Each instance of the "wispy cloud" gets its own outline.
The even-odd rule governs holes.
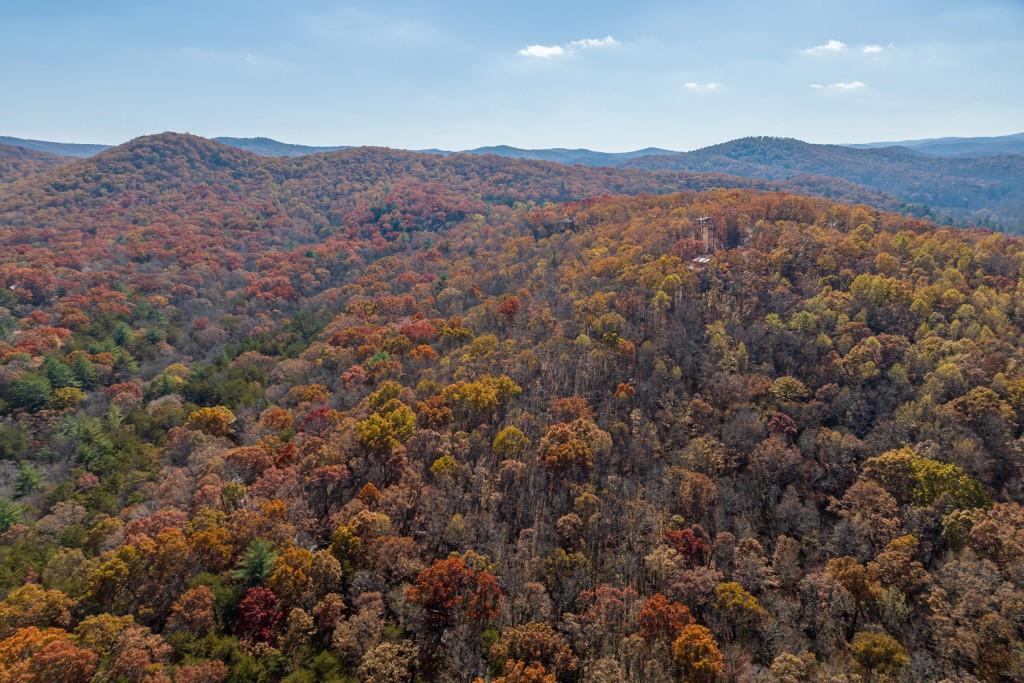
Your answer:
[[[866,88],[866,84],[860,81],[853,81],[849,82],[837,82],[829,84],[810,84],[811,89],[834,91],[845,92],[859,90]]]
[[[365,10],[350,6],[342,6],[320,13],[308,15],[303,19],[307,29],[314,35],[330,40],[374,45],[387,51],[404,46],[442,45],[451,46],[454,40],[431,23],[423,19],[397,16],[387,13]]]
[[[544,45],[536,44],[530,45],[517,51],[518,56],[532,58],[547,59],[569,55],[579,50],[617,47],[621,43],[611,36],[601,38],[590,38],[574,40],[562,45]]]
[[[858,46],[851,46],[839,40],[831,39],[825,43],[806,48],[800,51],[805,55],[816,56],[833,55],[846,53],[852,50],[856,50],[864,54],[871,55],[876,55],[881,53],[886,49],[881,44],[869,43]]]
[[[607,36],[603,38],[591,38],[572,41],[568,44],[570,48],[590,48],[615,47],[620,44],[616,39],[611,36]]]
[[[833,54],[843,52],[849,47],[846,44],[838,40],[832,39],[825,43],[804,49],[803,52],[809,55],[816,55]]]
[[[179,48],[179,54],[189,60],[238,68],[242,68],[259,72],[285,71],[291,68],[290,64],[274,57],[248,52],[235,52],[191,46]]]
[[[710,82],[702,83],[690,81],[683,84],[685,89],[694,92],[713,92],[721,89],[721,84],[717,82]]]

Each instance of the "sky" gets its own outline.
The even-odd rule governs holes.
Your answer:
[[[197,2],[0,0],[0,135],[72,142],[118,143],[139,135],[171,130],[210,136],[267,136],[291,143],[461,149],[502,143],[527,148],[578,147],[618,152],[650,146],[687,150],[749,135],[788,136],[825,144],[949,136],[999,135],[1024,131],[1024,0],[858,0],[691,0],[671,2],[536,1],[366,2]]]

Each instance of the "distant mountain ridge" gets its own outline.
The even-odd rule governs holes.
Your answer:
[[[634,158],[643,156],[679,153],[671,150],[652,147],[626,152],[603,152],[583,148],[575,149],[561,148],[527,149],[504,145],[496,145],[464,150],[446,150],[435,148],[408,151],[433,154],[448,155],[457,153],[478,154],[491,154],[510,158],[549,161],[571,165],[600,166],[614,166]],[[210,138],[217,142],[262,156],[277,157],[297,157],[313,154],[334,152],[352,148],[348,145],[328,146],[315,146],[287,143],[265,137],[241,137],[222,136]],[[0,137],[0,144],[24,148],[77,158],[85,158],[113,147],[113,145],[67,143],[43,141],[10,137]]]
[[[804,193],[843,198],[872,196],[873,203],[957,224],[972,224],[1024,232],[1024,154],[1011,154],[970,156],[930,154],[919,148],[932,149],[941,141],[916,141],[918,147],[893,145],[870,147],[813,144],[790,138],[746,137],[688,152],[651,148],[619,153],[577,149],[524,149],[504,145],[481,147],[461,152],[441,150],[421,150],[417,153],[445,157],[488,156],[525,161],[553,162],[564,166],[649,171],[667,171],[732,176],[777,183]],[[354,149],[385,149],[381,148],[319,147],[287,144],[268,138],[244,138],[222,137],[213,140],[229,149],[243,150],[264,158],[289,159],[330,156]],[[2,138],[12,144],[47,151],[65,149],[74,156],[89,156],[90,149],[107,149],[100,145],[72,145]],[[9,183],[24,167],[26,173],[43,166],[19,160],[6,175]],[[963,139],[942,141],[947,151],[967,144]],[[990,144],[990,150],[1016,136],[1003,136]]]
[[[1024,154],[978,157],[949,157],[929,156],[905,147],[855,148],[839,145],[818,145],[790,138],[747,137],[685,153],[640,157],[623,163],[626,168],[719,173],[772,180],[790,179],[805,175],[824,176],[842,180],[895,196],[910,204],[927,206],[938,219],[1009,227],[1019,232],[1024,226]]]
[[[313,154],[339,151],[348,149],[352,146],[314,146],[286,143],[265,137],[242,138],[234,137],[215,137],[214,140],[223,144],[245,150],[261,156],[298,157]]]
[[[595,166],[616,166],[641,157],[688,154],[659,147],[647,147],[629,152],[600,152],[586,148],[546,147],[535,150],[504,144],[496,144],[455,151],[431,147],[426,150],[410,150],[426,154],[449,155],[453,154],[494,155],[516,159],[531,159],[572,165]],[[987,137],[942,137],[880,142],[861,142],[831,145],[849,147],[859,150],[878,150],[889,147],[903,147],[914,152],[932,157],[988,157],[1024,154],[1024,132],[1010,135],[998,135]],[[348,150],[353,144],[325,145],[296,144],[267,137],[243,137],[221,136],[210,139],[264,157],[298,157]],[[86,158],[115,146],[111,144],[89,144],[20,138],[0,135],[0,143],[65,157]]]
[[[625,152],[606,152],[582,148],[550,148],[528,149],[505,145],[493,145],[464,150],[448,150],[433,148],[408,151],[446,155],[455,153],[490,154],[512,158],[541,160],[573,165],[602,166],[615,166],[643,156],[659,156],[689,153],[655,147],[651,147]],[[1024,154],[1024,132],[1010,135],[985,137],[951,137],[834,145],[828,146],[861,149],[905,148],[924,155],[946,157],[981,156],[994,156],[1008,154]],[[223,144],[245,150],[261,156],[295,157],[350,149],[351,145],[317,146],[287,143],[266,137],[245,137],[219,136],[212,139]],[[68,143],[0,136],[0,145],[10,145],[65,156],[80,158],[92,156],[115,145]]]
[[[929,139],[908,140],[892,142],[880,142],[844,145],[848,147],[871,149],[875,148],[898,147],[908,148],[920,153],[935,156],[993,156],[1007,154],[1024,154],[1024,132],[1010,135],[987,137],[948,137]]]
[[[68,143],[26,139],[4,136],[0,136],[0,145],[5,145],[33,150],[63,156],[79,158],[87,158],[110,148],[112,145],[95,144]]]
[[[525,149],[504,145],[473,148],[462,152],[470,154],[493,154],[506,157],[549,161],[573,165],[577,164],[589,166],[614,166],[622,164],[632,159],[648,156],[668,155],[680,153],[670,150],[652,147],[620,153],[595,151],[583,148],[577,149],[558,148],[538,149]]]

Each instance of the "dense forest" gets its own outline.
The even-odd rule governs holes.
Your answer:
[[[0,145],[0,186],[6,183],[24,179],[35,174],[48,170],[67,162],[68,158],[20,147]]]
[[[886,210],[890,196],[859,197],[847,186],[824,187],[849,202],[794,194],[791,183],[679,172],[577,167],[492,156],[435,156],[368,148],[273,160],[191,136],[160,134],[50,169],[35,169],[0,189],[0,681],[166,683],[495,681],[500,683],[1010,681],[1024,679],[1024,241],[990,231],[954,229]]]

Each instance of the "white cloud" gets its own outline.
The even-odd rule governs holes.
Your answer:
[[[592,48],[615,47],[620,44],[616,39],[611,36],[607,36],[603,38],[591,38],[572,41],[569,44],[569,48]]]
[[[566,54],[566,50],[560,46],[529,45],[525,48],[519,50],[518,53],[520,56],[545,59]]]
[[[803,50],[804,53],[810,55],[818,55],[843,52],[847,49],[847,45],[841,41],[833,39],[826,43],[814,46]]]
[[[597,48],[617,47],[621,44],[610,35],[603,38],[590,38],[574,40],[564,45],[530,45],[517,51],[518,55],[531,58],[549,59],[553,57],[559,57],[571,54],[578,50]]]
[[[814,56],[819,56],[831,54],[838,54],[846,52],[852,48],[845,43],[836,39],[832,39],[825,43],[801,50],[803,54]],[[882,53],[885,49],[883,45],[872,43],[867,43],[856,48],[859,52],[869,55],[876,55]]]
[[[691,81],[683,84],[686,89],[694,92],[705,91],[711,92],[719,90],[721,88],[721,84],[717,82],[712,82],[700,83]]]
[[[852,81],[850,82],[837,82],[829,84],[812,84],[809,86],[813,89],[837,91],[851,91],[864,89],[867,85],[860,81]]]

